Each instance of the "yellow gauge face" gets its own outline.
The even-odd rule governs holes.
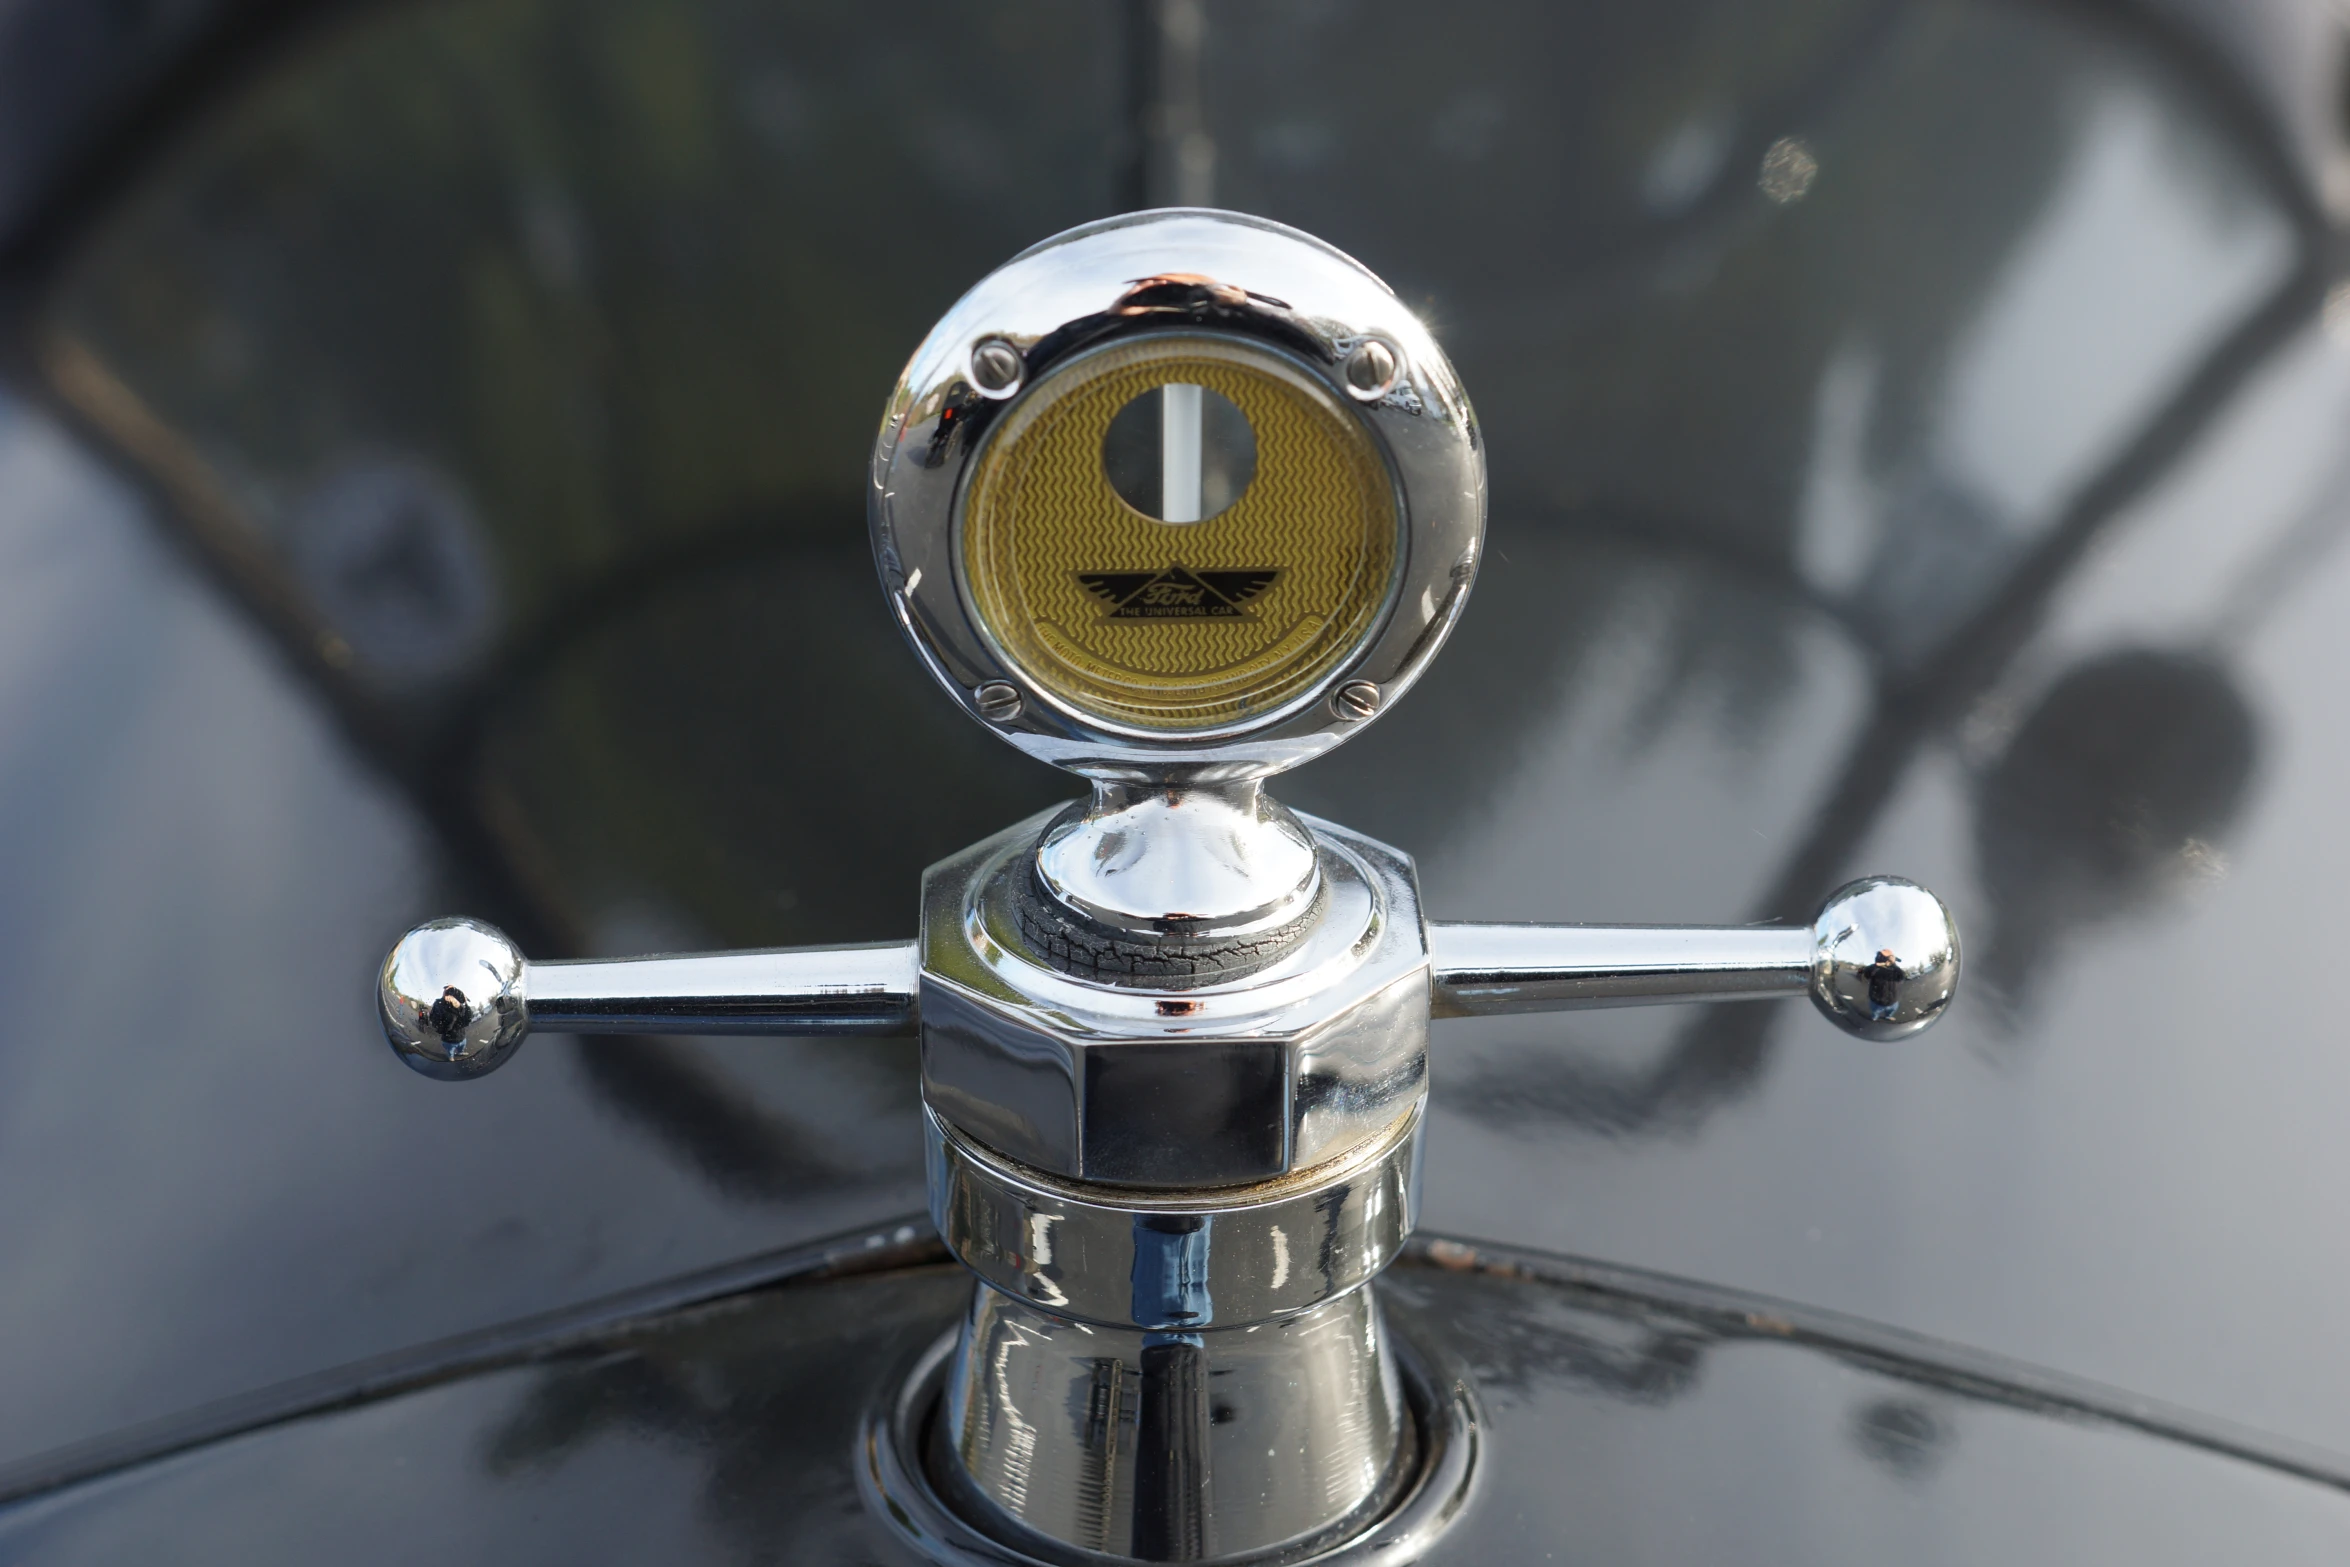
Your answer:
[[[1375,633],[1399,566],[1399,517],[1391,475],[1362,419],[1303,371],[1244,344],[1171,336],[1105,349],[1055,370],[1023,396],[988,439],[965,486],[959,523],[963,582],[980,623],[1010,663],[1041,693],[1085,717],[1126,728],[1171,733],[1221,729],[1282,708],[1326,680]],[[1166,521],[1123,498],[1104,457],[1114,421],[1131,427],[1136,400],[1192,387],[1245,420],[1254,466],[1235,496],[1203,521]],[[1183,426],[1171,423],[1157,459],[1169,464],[1162,510],[1182,516]]]

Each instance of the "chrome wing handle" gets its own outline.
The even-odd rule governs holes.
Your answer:
[[[1833,1023],[1863,1038],[1891,1039],[1918,1032],[1940,1017],[1955,992],[1961,962],[1957,932],[1945,906],[1927,889],[1900,878],[1877,877],[1851,883],[1832,896],[1812,925],[1725,928],[1437,923],[1429,926],[1433,1017],[1463,1017],[1679,1002],[1809,996]]]
[[[533,1029],[574,1034],[910,1035],[914,1030],[918,956],[913,941],[579,961],[530,962],[500,930],[472,919],[442,919],[415,928],[392,949],[378,976],[378,1007],[387,1037],[406,1064],[430,1077],[448,1080],[475,1078],[497,1068]]]
[[[601,960],[533,962],[496,928],[470,919],[442,919],[417,927],[392,948],[378,976],[378,1006],[388,1040],[407,1065],[430,1077],[461,1081],[494,1071],[533,1029],[574,1034],[807,1035],[902,1036],[916,1032],[919,958],[914,941]],[[1432,1016],[1447,1018],[1653,1004],[1809,995],[1832,1022],[1861,1037],[1886,1040],[1916,1032],[1939,1018],[1956,989],[1960,960],[1956,929],[1939,899],[1912,882],[1882,876],[1850,884],[1833,896],[1810,927],[1670,927],[1440,923],[1429,926]]]

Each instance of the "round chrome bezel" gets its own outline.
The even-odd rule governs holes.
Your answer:
[[[1354,681],[1376,683],[1383,713],[1426,667],[1464,606],[1481,550],[1486,491],[1482,438],[1460,381],[1429,332],[1375,275],[1331,246],[1268,220],[1206,209],[1167,209],[1090,223],[1036,245],[981,281],[940,320],[910,361],[889,401],[872,462],[869,514],[877,565],[894,612],[926,665],[968,714],[1036,757],[1088,776],[1149,781],[1257,776],[1286,769],[1330,749],[1374,719],[1340,715],[1329,694]],[[955,525],[965,479],[994,422],[1065,360],[1115,341],[1172,332],[1252,338],[1315,377],[1365,421],[1393,472],[1403,512],[1401,558],[1387,608],[1361,646],[1280,711],[1209,731],[1157,734],[1105,724],[1070,710],[1008,663],[979,623],[962,586]],[[1019,346],[1027,364],[1014,397],[991,397],[969,382],[973,346],[993,337]],[[1387,393],[1367,402],[1348,387],[1343,366],[1355,346],[1375,336],[1397,353],[1400,365]],[[1001,681],[1023,693],[1016,715],[992,721],[981,714],[978,689]]]

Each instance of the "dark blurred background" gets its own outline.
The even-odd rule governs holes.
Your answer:
[[[894,373],[936,315],[989,267],[1064,226],[1135,206],[1214,203],[1298,224],[1360,256],[1428,318],[1462,370],[1490,443],[1493,508],[1485,572],[1454,644],[1392,717],[1278,791],[1416,854],[1436,918],[1737,921],[1801,916],[1848,874],[1892,870],[1943,891],[1968,938],[1969,987],[1946,1025],[1914,1044],[1859,1046],[1796,1011],[1743,1006],[1444,1025],[1426,1203],[1433,1228],[1667,1269],[1880,1318],[2350,1449],[2350,1255],[2340,1238],[2350,1046],[2324,998],[2344,935],[2350,678],[2350,294],[2334,292],[2350,195],[2342,23],[2324,5],[1678,0],[1628,7],[1322,0],[1065,0],[850,7],[754,0],[489,0],[323,5],[7,0],[0,25],[0,1171],[0,1467],[289,1377],[919,1210],[911,1047],[863,1043],[538,1040],[500,1076],[459,1093],[407,1075],[377,1038],[368,985],[388,941],[425,914],[476,912],[546,956],[907,936],[922,866],[1073,789],[956,715],[897,641],[865,545],[863,462]]]

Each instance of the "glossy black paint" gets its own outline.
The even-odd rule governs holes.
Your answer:
[[[1378,1285],[1397,1330],[1440,1351],[1479,1399],[1481,1475],[1463,1512],[1426,1561],[2007,1562],[2023,1560],[2332,1562],[2350,1542],[2349,1475],[2309,1479],[2137,1430],[2088,1399],[2052,1420],[2050,1390],[1953,1373],[1886,1334],[1850,1340],[1799,1310],[1590,1270],[1545,1279],[1524,1258],[1485,1258],[1439,1246]],[[931,1268],[775,1286],[365,1406],[272,1427],[20,1506],[0,1518],[0,1548],[16,1559],[71,1563],[131,1560],[403,1562],[434,1558],[812,1564],[919,1560],[856,1495],[857,1422],[911,1357],[952,1324],[969,1284],[957,1269]]]
[[[919,868],[1067,790],[941,706],[887,623],[865,553],[859,478],[882,390],[931,317],[983,269],[1068,222],[1184,192],[1178,122],[1208,136],[1216,200],[1301,224],[1360,254],[1428,312],[1471,386],[1493,447],[1494,527],[1476,600],[1423,690],[1282,795],[1415,853],[1435,918],[1709,920],[1797,915],[1848,873],[1888,869],[1943,890],[1969,935],[1972,990],[1934,1035],[1891,1051],[1850,1045],[1806,1016],[1753,1007],[1440,1025],[1426,1209],[1439,1229],[1627,1261],[1850,1311],[2350,1450],[2350,1263],[2333,1241],[2350,1070],[2315,973],[2344,940],[2345,489],[2350,367],[2327,322],[2337,25],[2284,6],[2198,22],[2125,6],[1722,4],[1584,12],[1525,6],[1213,5],[1196,59],[1099,6],[837,8],[508,0],[353,13],[191,116],[51,240],[12,235],[18,397],[0,416],[0,993],[0,1466],[37,1478],[53,1453],[269,1386],[912,1212],[921,1182],[908,1053],[874,1044],[537,1040],[498,1078],[456,1091],[409,1078],[374,1039],[365,980],[384,944],[418,916],[465,907],[550,953],[908,935]],[[1943,1416],[1894,1401],[1851,1426],[1921,1465]],[[1730,1487],[1751,1455],[1695,1437],[1651,1455]]]

